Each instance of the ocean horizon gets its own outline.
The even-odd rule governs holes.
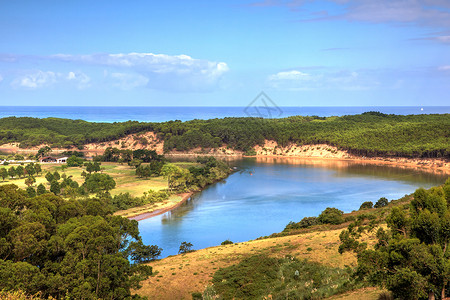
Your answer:
[[[450,113],[450,106],[335,106],[275,107],[253,106],[249,107],[215,106],[189,106],[185,107],[179,106],[170,106],[166,107],[162,106],[0,106],[0,118],[9,117],[26,117],[45,118],[50,117],[72,119],[79,119],[92,122],[106,122],[106,123],[131,121],[150,122],[162,122],[174,120],[186,121],[196,119],[209,119],[231,117],[250,117],[248,116],[271,118],[281,118],[298,115],[305,116],[311,116],[313,115],[323,117],[361,114],[368,111],[377,111],[388,114],[406,115],[417,114],[439,114]]]

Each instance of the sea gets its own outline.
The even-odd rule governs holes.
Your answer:
[[[79,119],[92,122],[104,122],[108,123],[129,121],[152,122],[163,122],[173,120],[177,120],[186,121],[196,119],[209,119],[231,117],[246,117],[251,116],[255,117],[276,118],[280,118],[299,115],[304,116],[318,116],[322,117],[337,116],[360,114],[369,111],[376,111],[388,114],[408,115],[415,114],[439,114],[450,113],[450,106],[341,106],[333,106],[329,107],[325,106],[315,107],[310,106],[300,107],[271,107],[261,106],[241,107],[195,106],[181,107],[177,106],[163,107],[110,106],[0,106],[0,118],[15,116],[16,117],[28,117],[45,118],[50,117],[72,119]]]

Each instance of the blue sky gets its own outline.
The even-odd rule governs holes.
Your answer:
[[[340,0],[318,1],[299,0],[207,1],[55,1],[16,1],[0,1],[0,105],[185,106],[245,106],[263,90],[280,106],[450,105],[450,0]]]

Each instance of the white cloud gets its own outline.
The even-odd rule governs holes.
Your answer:
[[[292,70],[292,71],[279,72],[275,74],[270,76],[269,79],[270,80],[274,81],[279,80],[306,80],[310,78],[309,74],[301,72],[296,70]]]
[[[76,84],[76,86],[80,89],[84,89],[90,86],[90,81],[91,81],[90,77],[85,74],[81,72],[75,72],[71,71],[63,78],[69,82]]]
[[[109,76],[107,72],[105,74],[111,78],[114,86],[124,90],[129,90],[137,87],[146,86],[149,80],[149,79],[143,76],[138,74],[122,73],[111,73]]]
[[[71,55],[61,54],[50,56],[49,59],[56,60],[108,67],[115,69],[117,74],[130,74],[130,72],[134,72],[139,82],[138,87],[144,81],[142,77],[147,78],[147,86],[154,89],[159,89],[175,91],[200,91],[209,90],[216,86],[221,78],[229,69],[226,63],[222,62],[213,62],[199,59],[195,59],[187,55],[173,55],[146,53],[131,53],[127,54],[102,54],[80,55]]]
[[[28,73],[14,79],[11,84],[13,87],[18,88],[39,89],[40,88],[52,86],[56,84],[65,83],[75,84],[79,88],[85,88],[89,86],[90,78],[83,73],[79,72],[68,72],[67,74],[48,71],[36,70],[38,71],[32,71]]]
[[[23,87],[32,89],[41,88],[47,86],[53,85],[56,81],[56,79],[57,75],[53,72],[49,71],[43,71],[39,70],[34,72],[15,79],[11,84],[15,87]]]
[[[291,70],[277,73],[269,76],[268,81],[269,86],[275,89],[283,90],[300,91],[325,89],[342,90],[364,90],[377,87],[379,83],[373,78],[365,74],[361,74],[354,71],[332,71],[317,73],[305,73],[298,70]]]

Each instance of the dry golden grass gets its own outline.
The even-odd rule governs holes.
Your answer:
[[[385,291],[381,289],[374,287],[366,287],[368,288],[363,288],[353,291],[347,292],[343,294],[337,295],[327,298],[325,299],[328,300],[377,300],[379,295],[383,292]]]
[[[151,299],[192,299],[191,292],[202,292],[209,283],[213,275],[219,268],[238,263],[245,257],[255,254],[265,254],[276,257],[283,257],[287,255],[292,255],[298,258],[304,258],[330,266],[335,267],[356,266],[356,256],[352,253],[346,253],[342,255],[338,254],[339,236],[341,229],[327,231],[304,233],[303,234],[245,242],[236,244],[208,248],[185,254],[170,257],[150,263],[153,268],[155,275],[143,283],[143,287],[136,292],[140,295],[147,296]]]

